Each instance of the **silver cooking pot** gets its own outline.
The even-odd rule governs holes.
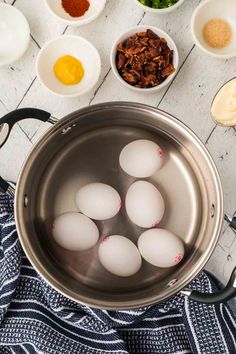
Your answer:
[[[180,121],[166,113],[151,107],[135,103],[121,102],[112,102],[87,107],[70,114],[56,123],[47,112],[36,109],[21,109],[8,114],[0,120],[1,146],[5,143],[14,124],[21,119],[34,118],[55,123],[39,140],[34,146],[25,162],[20,174],[15,193],[15,217],[17,229],[22,246],[27,256],[39,274],[53,287],[64,295],[75,301],[95,307],[116,310],[137,308],[160,302],[181,291],[197,301],[211,302],[224,301],[236,294],[236,270],[234,270],[227,287],[218,294],[202,294],[186,289],[187,284],[201,271],[213,252],[219,237],[223,220],[223,200],[221,182],[213,160],[207,150],[195,134]],[[184,259],[177,267],[166,269],[157,268],[144,261],[141,270],[131,277],[123,278],[112,275],[101,266],[97,257],[97,246],[89,250],[81,252],[71,252],[61,248],[53,241],[50,230],[54,217],[66,211],[76,211],[74,197],[77,190],[84,184],[97,181],[107,183],[116,188],[123,200],[128,188],[134,179],[120,170],[118,160],[119,152],[128,142],[141,138],[145,138],[158,142],[165,150],[165,165],[158,173],[149,179],[161,192],[164,197],[166,206],[165,214],[161,226],[174,232],[184,240],[186,247],[186,254]],[[134,225],[127,217],[125,211],[121,211],[116,217],[104,222],[98,222],[101,238],[109,234],[124,234],[136,243],[142,229]],[[7,182],[1,179],[1,190],[10,193],[14,192]],[[235,220],[227,220],[234,226]]]

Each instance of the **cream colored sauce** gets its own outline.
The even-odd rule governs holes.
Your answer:
[[[223,125],[228,126],[236,125],[236,79],[233,79],[227,83],[220,89],[215,98],[212,105],[211,112],[213,118],[219,123]]]

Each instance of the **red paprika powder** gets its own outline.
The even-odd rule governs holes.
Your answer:
[[[89,1],[87,0],[62,0],[62,6],[67,13],[71,16],[74,17],[78,17],[83,16],[88,9],[90,5]]]

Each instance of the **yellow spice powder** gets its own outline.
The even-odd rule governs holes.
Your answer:
[[[206,42],[210,47],[220,49],[226,47],[229,43],[232,37],[232,30],[230,25],[225,21],[221,19],[212,19],[208,21],[204,27],[203,31],[203,35],[204,39]]]

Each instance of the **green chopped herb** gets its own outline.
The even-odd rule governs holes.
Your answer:
[[[166,8],[172,6],[178,2],[180,0],[139,0],[140,3],[146,6],[156,9],[161,9]]]

